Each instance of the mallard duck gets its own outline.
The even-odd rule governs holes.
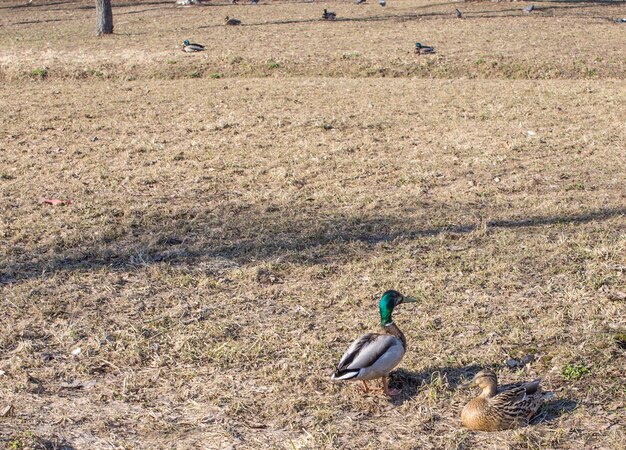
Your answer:
[[[415,45],[415,53],[418,54],[430,54],[435,53],[435,51],[434,47],[430,46],[426,46],[418,42]]]
[[[190,41],[188,40],[184,40],[182,50],[186,52],[197,52],[204,51],[205,47],[202,45],[194,43],[190,43]]]
[[[406,352],[406,340],[404,334],[392,320],[393,309],[399,304],[417,302],[415,298],[404,296],[395,290],[388,290],[382,295],[379,305],[383,333],[368,333],[355,340],[341,358],[332,377],[333,380],[360,380],[363,384],[365,392],[370,392],[366,381],[382,377],[383,392],[389,396],[397,395],[400,391],[393,389],[389,389],[387,378],[391,370],[399,364]]]
[[[522,10],[526,13],[530,13],[533,12],[535,8],[533,4],[532,4]]]
[[[241,20],[234,18],[229,18],[229,16],[226,16],[225,19],[225,24],[228,25],[241,25]]]
[[[379,4],[381,7],[385,7],[386,5],[386,1],[384,0],[379,0]]]
[[[486,431],[495,431],[514,428],[528,424],[530,420],[536,413],[543,402],[546,395],[539,390],[541,378],[528,383],[519,383],[498,387],[496,374],[490,370],[482,370],[476,374],[471,382],[465,386],[479,386],[483,392],[476,398],[470,401],[463,409],[461,415],[462,424],[471,430]]]
[[[329,11],[326,9],[323,10],[322,19],[327,20],[335,20],[336,18],[336,13]]]

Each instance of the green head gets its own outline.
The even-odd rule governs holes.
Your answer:
[[[415,47],[417,48],[421,48],[423,47],[421,43],[417,42],[416,41]]]
[[[410,303],[418,301],[414,298],[410,297],[406,297],[394,290],[387,290],[382,296],[379,305],[380,312],[381,318],[381,326],[385,326],[392,323],[392,317],[393,309],[398,305],[402,303]]]
[[[184,39],[183,45],[188,46],[190,45],[190,42],[187,38],[185,41]]]

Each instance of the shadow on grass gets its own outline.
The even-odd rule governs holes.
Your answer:
[[[0,6],[0,9],[20,9],[25,8],[30,9],[53,10],[76,10],[95,9],[95,5],[91,4],[87,5],[79,3],[74,0],[64,0],[66,1],[42,2],[37,2],[37,1],[30,3],[26,2]],[[113,7],[114,15],[117,8],[142,6],[147,5],[156,5],[167,4],[175,7],[175,3],[171,0],[152,0],[154,1],[113,3]],[[68,8],[50,8],[55,7],[62,6],[67,4]]]
[[[5,284],[35,277],[48,277],[58,272],[78,270],[94,270],[105,266],[110,270],[125,270],[160,263],[167,263],[175,266],[203,263],[231,268],[257,261],[279,261],[306,265],[331,263],[350,259],[352,254],[380,244],[400,245],[404,243],[445,233],[464,234],[480,229],[492,230],[533,228],[557,225],[577,225],[626,215],[626,208],[608,208],[576,214],[556,216],[542,216],[492,220],[485,223],[464,223],[435,226],[429,225],[428,211],[423,211],[414,217],[394,216],[357,217],[346,215],[321,214],[316,210],[305,210],[290,216],[291,212],[271,209],[262,212],[255,208],[241,207],[236,211],[226,206],[223,210],[210,209],[166,214],[158,212],[148,219],[126,219],[125,223],[115,223],[111,220],[108,227],[98,231],[99,240],[77,233],[68,241],[53,241],[28,252],[9,251],[0,256],[0,283]]]
[[[242,23],[243,27],[250,26],[287,25],[311,23],[317,23],[366,22],[380,22],[384,21],[399,22],[448,18],[456,20],[454,8],[461,6],[456,2],[445,2],[447,3],[430,4],[412,8],[415,10],[439,7],[449,7],[444,10],[430,12],[376,15],[356,17],[346,17],[339,15],[335,20],[325,20],[321,18],[321,11],[319,18],[301,19],[286,19],[260,22]],[[534,15],[541,15],[548,12],[576,10],[601,6],[619,6],[626,3],[622,0],[602,0],[596,1],[574,0],[562,0],[564,1],[538,2],[540,6],[535,5]],[[512,8],[472,10],[464,14],[464,19],[530,17],[521,6]],[[224,24],[198,26],[199,29],[224,27]]]
[[[28,432],[17,432],[13,436],[5,438],[0,437],[0,447],[8,449],[26,449],[24,448],[42,450],[75,450],[74,446],[63,438],[61,437],[54,436],[50,438],[41,437]],[[2,446],[3,443],[7,446]]]
[[[355,17],[339,17],[333,21],[327,21],[320,18],[304,19],[292,19],[245,23],[241,26],[287,25],[322,22],[371,22],[390,21],[399,22],[446,18],[455,19],[454,8],[460,5],[456,2],[443,2],[445,3],[430,4],[412,8],[416,10],[427,8],[445,7],[448,9],[431,12],[378,15]],[[535,15],[540,15],[547,12],[551,14],[561,10],[589,8],[600,6],[619,6],[626,3],[622,0],[560,0],[547,2],[537,2],[542,6],[535,6]],[[174,9],[177,5],[171,0],[157,0],[138,3],[126,2],[113,5],[114,17],[121,15],[136,14],[166,9]],[[96,8],[93,4],[77,4],[71,0],[46,3],[28,3],[0,6],[0,9],[19,9],[24,8],[52,11],[89,10]],[[521,7],[514,8],[475,10],[465,13],[464,19],[515,17],[529,17],[523,12]],[[8,25],[14,26],[41,23],[60,22],[74,20],[80,20],[80,18],[66,17],[62,18],[20,21]],[[195,4],[194,8],[230,6],[230,3],[220,3]],[[121,9],[138,6],[158,6],[139,10],[121,11]],[[225,27],[224,24],[199,26],[198,29]],[[306,1],[301,3],[311,3]],[[600,17],[604,19],[610,18]]]
[[[481,368],[479,365],[471,365],[463,367],[455,367],[429,368],[422,372],[414,372],[404,369],[400,369],[391,373],[390,387],[403,390],[401,394],[391,399],[390,402],[397,406],[412,399],[419,393],[420,387],[427,385],[445,386],[446,389],[452,390],[456,389],[463,383],[471,379]]]
[[[74,3],[74,0],[69,0],[65,1],[61,1],[45,3],[29,3],[25,1],[24,3],[18,3],[0,6],[0,9],[10,9],[35,8],[39,8],[47,10],[52,6],[65,5],[70,5]]]
[[[561,399],[559,400],[553,400],[545,402],[542,406],[539,413],[531,420],[530,424],[549,423],[554,421],[563,415],[571,413],[576,410],[578,406],[578,402],[570,399]]]

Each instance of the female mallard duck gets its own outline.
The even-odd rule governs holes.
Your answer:
[[[502,386],[498,388],[496,374],[490,370],[482,370],[476,374],[471,382],[466,386],[479,386],[483,392],[476,398],[470,401],[462,410],[461,419],[463,425],[469,429],[481,431],[497,431],[527,425],[543,403],[544,395],[539,389],[541,378],[528,383],[520,383]]]
[[[225,24],[228,25],[241,25],[241,20],[234,18],[229,18],[229,16],[226,16],[225,19]]]
[[[383,389],[384,393],[391,396],[396,395],[401,391],[389,389],[387,378],[391,370],[397,366],[404,356],[406,349],[406,339],[402,332],[392,320],[393,309],[399,304],[417,302],[415,298],[404,296],[395,290],[388,290],[382,296],[379,305],[383,333],[368,333],[353,342],[342,357],[332,377],[335,380],[361,380],[366,392],[370,391],[365,381],[382,377]]]
[[[186,52],[195,52],[204,51],[205,47],[202,45],[194,43],[190,43],[190,41],[188,40],[184,40],[182,50]]]
[[[434,47],[430,46],[426,46],[418,42],[416,42],[415,47],[415,53],[420,54],[430,54],[435,53],[435,51]]]

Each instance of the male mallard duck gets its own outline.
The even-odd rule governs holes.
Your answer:
[[[461,419],[463,425],[471,430],[486,431],[497,431],[527,425],[538,410],[543,402],[545,395],[539,391],[540,378],[528,383],[520,383],[502,386],[498,388],[496,374],[490,370],[482,370],[475,375],[473,380],[465,386],[479,386],[483,392],[476,398],[470,401],[462,410]]]
[[[430,54],[435,53],[435,51],[434,47],[430,46],[426,46],[418,42],[415,45],[415,53],[418,54]]]
[[[326,9],[323,10],[322,19],[327,20],[335,20],[336,18],[336,13],[329,11]]]
[[[204,51],[205,47],[202,45],[194,43],[190,43],[190,41],[188,40],[184,40],[182,50],[186,52],[195,52]]]
[[[384,0],[379,0],[379,4],[381,7],[385,7],[386,5],[386,1]]]
[[[229,18],[229,16],[226,16],[225,19],[225,24],[228,25],[239,25],[241,24],[241,20],[234,18]]]
[[[404,356],[406,349],[406,339],[402,332],[392,320],[392,313],[394,308],[401,303],[417,302],[415,298],[404,296],[395,290],[389,290],[382,295],[379,305],[383,333],[369,333],[362,336],[353,342],[342,357],[332,377],[335,380],[361,380],[366,392],[370,391],[365,381],[382,377],[383,389],[384,393],[391,396],[396,395],[401,391],[389,389],[387,378],[391,370],[397,366]]]

